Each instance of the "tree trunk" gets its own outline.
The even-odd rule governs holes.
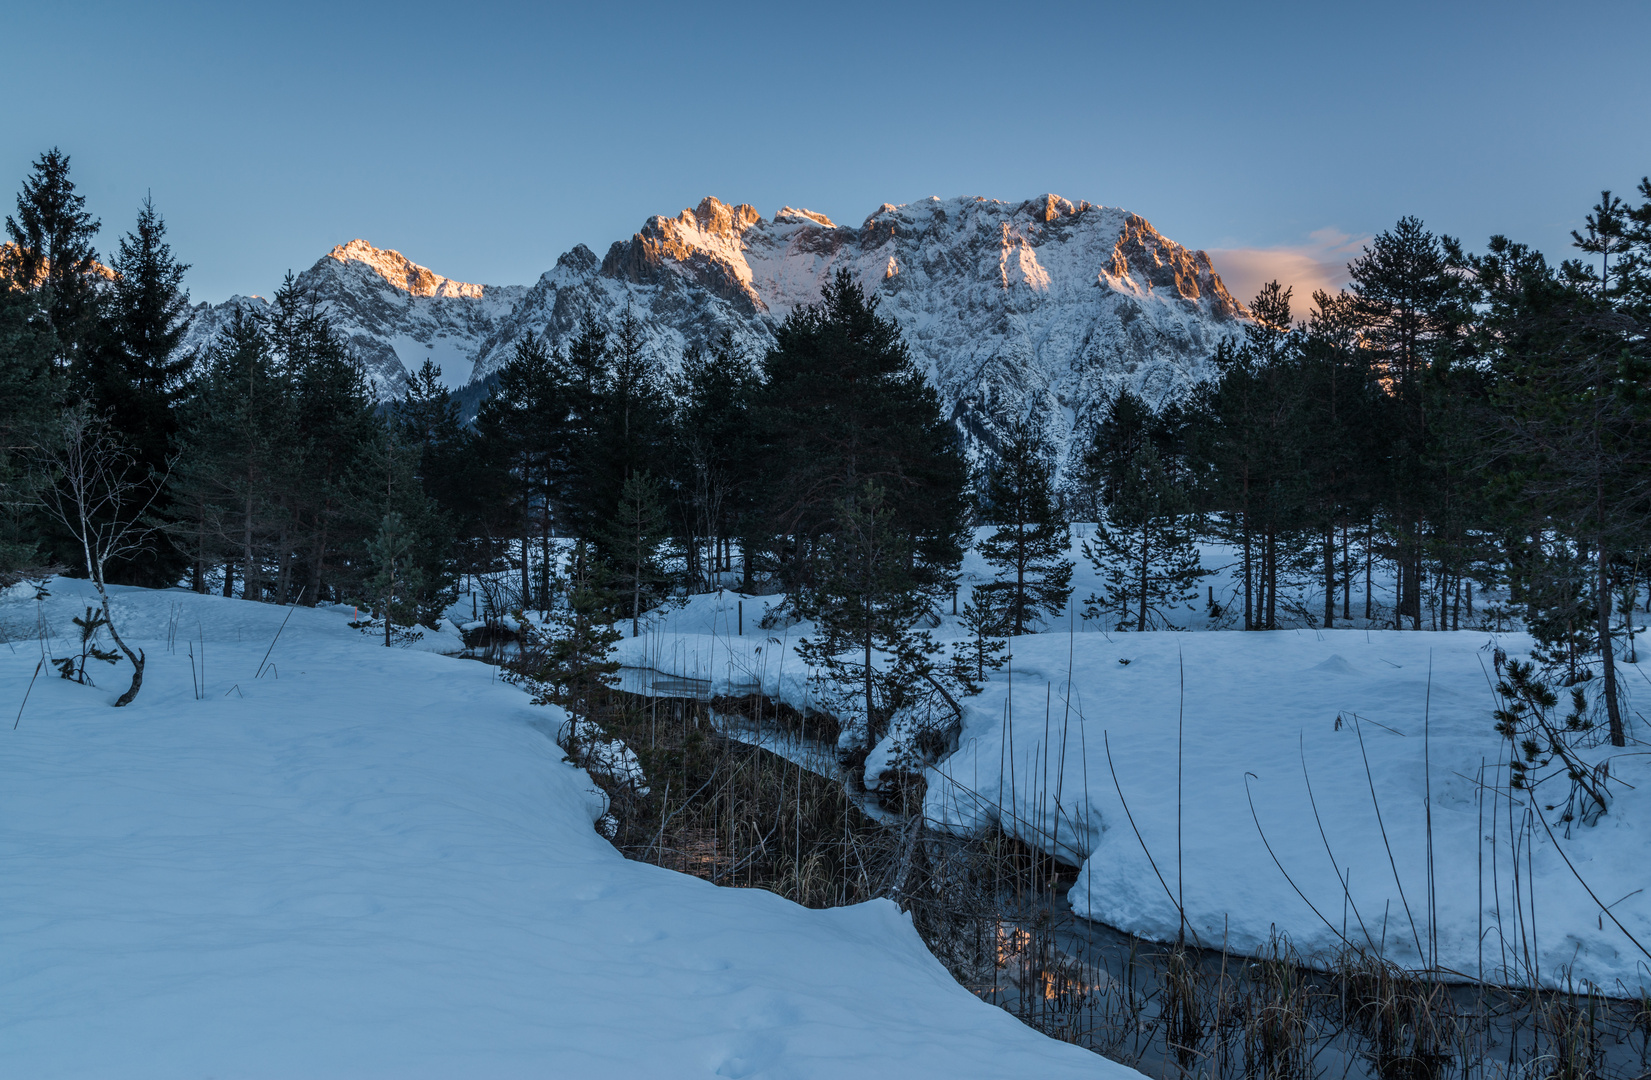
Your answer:
[[[1397,630],[1404,630],[1404,618],[1408,611],[1407,599],[1410,591],[1409,578],[1409,564],[1402,556],[1394,561],[1395,583],[1395,602],[1393,628]]]
[[[318,525],[318,532],[312,547],[312,554],[308,586],[300,593],[299,602],[306,596],[310,598],[310,606],[314,606],[320,600],[328,535],[328,518],[324,515]]]
[[[1349,527],[1344,524],[1342,539],[1342,554],[1343,620],[1351,621],[1351,590],[1352,568],[1350,560]]]
[[[632,638],[639,636],[640,588],[642,561],[642,537],[638,534],[636,545],[633,579],[633,623]]]
[[[279,533],[277,555],[277,584],[275,602],[280,605],[286,605],[291,568],[291,561],[289,539],[290,519],[284,518]]]
[[[1267,579],[1267,600],[1266,625],[1268,630],[1276,630],[1277,590],[1277,556],[1276,531],[1270,527],[1267,533],[1265,558]]]
[[[1612,746],[1622,747],[1626,745],[1625,730],[1617,694],[1615,664],[1609,623],[1610,597],[1606,544],[1597,544],[1597,594],[1597,624],[1604,679],[1603,695],[1606,700],[1610,739]]]
[[[1244,616],[1244,630],[1254,630],[1252,599],[1253,584],[1250,524],[1246,512],[1244,516],[1243,535]]]
[[[545,513],[542,518],[541,541],[542,563],[540,577],[540,605],[542,613],[548,617],[548,607],[550,600],[551,533],[548,495],[547,493]]]
[[[1373,617],[1373,591],[1372,587],[1373,573],[1373,554],[1372,549],[1373,531],[1368,529],[1365,540],[1365,560],[1366,564],[1365,585],[1365,618],[1368,623]]]
[[[878,740],[877,732],[873,729],[872,711],[873,705],[872,654],[872,627],[870,597],[868,592],[865,602],[864,669],[864,687],[867,739],[868,743],[874,746]]]
[[[1025,530],[1021,529],[1018,533],[1017,550],[1016,554],[1017,576],[1015,599],[1014,634],[1020,635],[1025,633],[1026,589],[1026,557]]]
[[[1147,612],[1147,589],[1149,572],[1150,528],[1143,525],[1139,583],[1137,631],[1144,632],[1146,628]]]
[[[245,563],[242,576],[243,582],[243,598],[250,600],[258,599],[252,592],[258,579],[255,569],[253,541],[253,499],[250,491],[246,499],[244,514],[244,533],[243,538]]]
[[[1324,535],[1323,551],[1325,580],[1324,625],[1326,629],[1334,628],[1335,608],[1335,545],[1334,528],[1331,524]]]
[[[134,672],[130,686],[114,703],[114,707],[122,707],[129,704],[139,693],[142,685],[146,660],[146,656],[140,647],[135,654],[124,642],[120,636],[113,620],[109,599],[102,580],[101,571],[92,579],[101,599],[105,623],[112,639],[133,665]]]
[[[196,593],[205,594],[207,590],[205,580],[204,566],[205,562],[205,514],[204,509],[199,521],[195,554],[193,562],[192,588]]]
[[[532,531],[530,506],[524,496],[524,513],[521,537],[521,579],[522,587],[521,604],[524,611],[532,605],[532,585],[530,565],[530,554]]]
[[[1409,556],[1410,564],[1407,579],[1410,588],[1409,611],[1412,621],[1412,630],[1421,631],[1422,556],[1421,551],[1420,523],[1416,522],[1413,527]]]

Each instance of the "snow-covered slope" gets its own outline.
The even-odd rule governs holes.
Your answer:
[[[130,670],[100,667],[98,689],[41,676],[0,756],[0,1054],[7,1077],[461,1078],[564,1077],[1139,1077],[1126,1068],[1037,1034],[955,984],[891,902],[813,912],[765,891],[729,889],[623,858],[591,828],[601,798],[546,733],[562,719],[476,663],[382,646],[348,628],[349,610],[292,610],[261,678],[254,677],[288,610],[191,593],[117,590],[116,620],[150,657],[142,695],[123,711],[108,707]],[[19,590],[0,596],[0,620],[16,650],[0,649],[0,700],[22,702],[40,650],[29,637],[42,619],[60,633],[89,600],[84,582],[58,581],[41,609]]]
[[[297,283],[330,311],[337,326],[361,357],[377,395],[394,397],[403,390],[408,374],[429,358],[442,367],[445,382],[461,386],[470,372],[476,351],[527,292],[526,286],[483,286],[445,278],[393,251],[375,248],[365,240],[357,239],[337,247],[297,277]],[[236,297],[218,306],[198,305],[184,350],[205,345],[239,310],[248,311],[268,306],[262,297]]]
[[[1122,385],[1160,401],[1203,377],[1218,341],[1236,333],[1245,310],[1227,292],[1206,255],[1165,239],[1146,220],[1122,210],[1047,195],[1017,203],[975,198],[937,199],[901,206],[885,204],[858,226],[836,224],[820,214],[786,207],[767,219],[748,205],[729,206],[712,197],[674,217],[652,216],[631,239],[614,243],[601,258],[583,244],[568,252],[531,287],[496,288],[456,283],[360,240],[336,249],[300,277],[333,311],[365,357],[381,394],[399,387],[400,364],[415,368],[428,355],[442,364],[449,379],[483,380],[499,368],[528,331],[565,346],[586,312],[610,324],[628,309],[641,319],[648,345],[669,370],[689,344],[708,345],[727,333],[753,357],[772,343],[774,329],[795,306],[819,301],[823,284],[845,269],[899,321],[911,347],[964,432],[989,441],[1004,417],[1032,412],[1059,442]],[[203,312],[191,343],[201,342],[244,297]]]

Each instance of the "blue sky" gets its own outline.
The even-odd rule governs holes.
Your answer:
[[[967,194],[1017,200],[1048,191],[1140,212],[1174,240],[1211,250],[1238,290],[1271,271],[1306,286],[1325,278],[1370,235],[1409,213],[1476,246],[1501,231],[1558,255],[1603,186],[1625,193],[1651,168],[1651,5],[1643,3],[1135,4],[582,5],[333,3],[324,5],[8,4],[0,14],[0,181],[6,207],[35,155],[54,144],[68,153],[110,248],[152,190],[198,300],[273,289],[285,269],[303,269],[335,244],[360,236],[459,280],[528,284],[578,241],[602,251],[656,213],[672,214],[710,194],[771,213],[789,203],[856,224],[882,203]]]

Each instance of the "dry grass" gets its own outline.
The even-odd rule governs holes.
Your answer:
[[[1063,902],[1077,871],[1001,832],[959,837],[924,827],[919,799],[879,808],[859,790],[852,769],[827,776],[725,735],[712,713],[797,740],[834,743],[831,723],[755,698],[701,702],[613,694],[597,711],[602,729],[634,749],[649,783],[645,793],[598,774],[612,801],[613,842],[624,854],[728,886],[763,888],[816,909],[888,896],[908,911],[929,948],[966,988],[1040,1030],[1157,1076],[1191,1080],[1306,1080],[1328,1075],[1393,1080],[1632,1080],[1650,1076],[1651,1000],[1608,998],[1590,987],[1574,995],[1451,985],[1349,948],[1338,956],[1301,958],[1286,938],[1276,935],[1260,957],[1239,957],[1219,949],[1148,943],[1073,918]]]

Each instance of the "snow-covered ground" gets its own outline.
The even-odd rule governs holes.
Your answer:
[[[1651,762],[1642,712],[1651,684],[1639,665],[1621,666],[1630,723],[1630,747],[1585,749],[1590,763],[1610,758],[1615,802],[1594,827],[1563,822],[1569,783],[1559,775],[1529,794],[1507,795],[1507,742],[1493,731],[1492,648],[1520,658],[1530,647],[1523,634],[1297,629],[1258,633],[1103,632],[1074,627],[1013,640],[1013,659],[967,707],[958,751],[928,771],[927,815],[947,827],[973,831],[996,823],[1084,869],[1070,900],[1078,913],[1161,941],[1175,938],[1183,902],[1191,931],[1204,943],[1257,951],[1275,929],[1287,933],[1302,953],[1324,955],[1346,941],[1411,966],[1425,958],[1464,976],[1521,981],[1532,970],[1553,986],[1570,976],[1609,988],[1651,986],[1651,961],[1599,908],[1603,903],[1639,942],[1651,945]],[[820,708],[817,688],[792,648],[809,624],[762,631],[755,623],[779,598],[722,593],[657,613],[653,631],[619,645],[626,664],[708,682],[711,693],[762,691],[800,708]],[[942,640],[957,632],[949,616],[936,633]]]
[[[539,1077],[1136,1075],[1088,1052],[1044,1038],[955,984],[890,902],[811,912],[764,891],[727,889],[623,858],[591,828],[602,801],[546,734],[559,720],[480,664],[383,644],[346,626],[350,609],[295,610],[261,679],[254,676],[287,610],[191,593],[118,590],[116,620],[150,658],[143,693],[129,709],[110,709],[130,670],[95,664],[96,689],[62,681],[49,666],[28,690],[41,650],[33,636],[42,616],[60,634],[89,601],[83,583],[56,580],[42,606],[21,588],[0,599],[0,701],[26,704],[0,758],[0,1073],[32,1077]],[[195,693],[204,650],[205,694]]]

